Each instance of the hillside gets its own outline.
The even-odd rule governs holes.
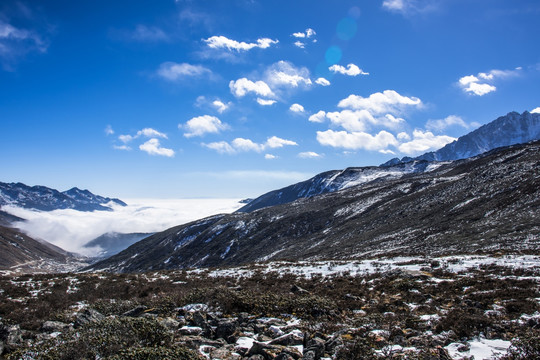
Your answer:
[[[253,212],[214,216],[170,229],[147,238],[133,245],[115,256],[93,265],[89,270],[106,270],[120,272],[134,272],[163,269],[233,265],[269,260],[290,259],[296,260],[330,258],[343,259],[398,255],[423,255],[430,256],[463,253],[509,251],[539,251],[540,245],[540,178],[537,173],[540,162],[540,142],[501,148],[478,157],[444,164],[430,172],[410,174],[397,179],[383,180],[309,198],[303,198],[291,203],[261,209]]]

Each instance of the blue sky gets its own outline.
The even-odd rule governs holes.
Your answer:
[[[320,172],[352,166],[377,165],[393,157],[412,156],[435,149],[510,111],[540,111],[540,3],[536,0],[380,0],[346,1],[169,0],[151,1],[6,1],[0,3],[0,129],[1,181],[40,184],[64,190],[76,186],[104,195],[128,198],[251,197],[305,179]]]

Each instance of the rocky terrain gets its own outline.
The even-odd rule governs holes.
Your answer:
[[[109,204],[111,202],[117,205],[126,206],[126,204],[120,200],[96,195],[87,190],[82,190],[75,187],[69,190],[63,192],[43,186],[30,186],[20,183],[4,183],[0,182],[0,206],[9,205],[45,211],[49,211],[61,209],[72,209],[80,211],[91,211],[100,210],[105,211],[112,210]]]
[[[240,360],[293,359],[457,359],[536,359],[540,354],[540,294],[538,284],[540,265],[538,256],[500,254],[496,256],[405,257],[358,261],[272,262],[234,268],[150,272],[141,274],[84,273],[55,274],[36,274],[0,277],[0,354],[6,359],[232,359]]]
[[[320,259],[356,259],[395,255],[412,255],[438,256],[448,254],[494,253],[501,250],[513,252],[538,252],[540,244],[540,176],[537,169],[540,164],[540,141],[505,148],[469,159],[445,163],[429,172],[415,173],[395,179],[378,180],[309,198],[303,198],[291,203],[261,209],[253,212],[214,216],[154,234],[112,257],[93,265],[89,270],[105,270],[117,272],[138,272],[154,270],[231,265],[283,259],[307,260]]]

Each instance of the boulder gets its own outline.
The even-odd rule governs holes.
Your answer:
[[[93,322],[97,322],[102,320],[106,317],[94,309],[87,308],[82,310],[76,314],[76,319],[74,323],[74,327],[79,327]]]

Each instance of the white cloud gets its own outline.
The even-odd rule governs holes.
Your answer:
[[[188,138],[196,136],[202,136],[208,133],[212,133],[216,134],[221,131],[229,129],[229,125],[222,123],[220,119],[214,116],[206,115],[195,117],[187,121],[185,125],[178,125],[179,128],[183,128],[188,131],[183,135]]]
[[[365,72],[356,65],[351,63],[347,65],[347,69],[343,66],[339,65],[333,65],[329,67],[329,70],[335,73],[339,73],[345,75],[351,76],[364,75],[369,75],[369,73]]]
[[[231,103],[230,102],[227,104],[224,103],[220,100],[214,100],[212,103],[212,104],[220,114],[221,114],[227,110],[230,106]]]
[[[456,138],[444,135],[436,136],[431,131],[414,130],[412,140],[401,144],[398,147],[399,151],[408,155],[417,155],[429,151],[437,150],[447,144],[452,142],[456,140]]]
[[[135,29],[131,34],[131,38],[138,41],[146,41],[150,42],[157,41],[167,41],[169,38],[164,31],[157,27],[150,27],[143,25],[137,25]]]
[[[38,32],[30,30],[18,28],[0,19],[0,59],[5,70],[11,71],[13,63],[14,63],[21,57],[27,54],[27,53],[36,51],[40,53],[45,53],[48,47],[48,43]]]
[[[296,113],[304,113],[305,111],[304,107],[302,105],[295,103],[290,106],[289,110]]]
[[[114,211],[104,211],[82,212],[70,209],[49,211],[37,211],[19,208],[2,209],[28,220],[17,224],[17,227],[34,237],[44,239],[68,251],[80,253],[89,256],[97,255],[97,249],[89,249],[83,247],[86,243],[107,232],[130,233],[150,233],[159,232],[175,226],[216,214],[233,212],[242,206],[236,199],[122,199],[128,203],[127,207],[113,206]]]
[[[295,43],[294,41],[294,45],[299,48],[304,49],[306,44],[305,43],[300,41],[296,41]]]
[[[331,85],[330,81],[329,81],[326,79],[321,77],[315,80],[316,85],[317,84],[323,86],[327,86]]]
[[[401,132],[397,134],[397,138],[398,140],[402,140],[407,141],[411,139],[410,135],[405,132]]]
[[[403,10],[405,7],[404,0],[384,0],[382,6],[387,9],[392,10]]]
[[[235,138],[230,144],[224,141],[205,144],[202,145],[220,153],[231,154],[235,154],[241,152],[262,152],[268,149],[272,149],[281,148],[285,146],[294,146],[298,145],[296,142],[284,139],[275,136],[271,136],[265,143],[257,143],[249,139],[241,138]]]
[[[459,126],[467,129],[476,125],[476,123],[468,124],[460,117],[455,115],[451,115],[443,119],[432,120],[428,120],[426,124],[426,128],[430,130],[442,131],[449,127],[454,126]]]
[[[267,38],[260,38],[254,43],[239,42],[235,40],[231,40],[224,36],[213,36],[203,41],[212,49],[222,49],[224,48],[230,51],[232,50],[239,51],[246,51],[250,50],[254,48],[259,48],[264,49],[268,48],[272,45],[276,44],[280,41]]]
[[[136,137],[144,136],[147,137],[158,137],[167,139],[168,138],[167,135],[156,130],[151,128],[145,128],[137,132]]]
[[[492,70],[486,73],[482,72],[476,75],[470,75],[464,76],[459,79],[458,84],[464,92],[470,93],[477,96],[482,96],[495,91],[498,89],[492,83],[497,80],[512,77],[519,76],[523,68],[519,67],[512,70]]]
[[[436,10],[439,6],[440,2],[431,0],[384,0],[382,6],[385,9],[389,11],[400,13],[404,15],[409,15],[417,13],[424,13]]]
[[[352,132],[328,130],[326,131],[317,131],[317,140],[321,145],[352,150],[357,150],[361,149],[373,151],[378,151],[387,149],[388,145],[397,146],[398,142],[392,134],[386,131],[381,131],[377,134],[375,136],[365,132]]]
[[[162,63],[157,71],[157,75],[167,80],[171,81],[175,81],[189,77],[198,77],[212,74],[211,70],[203,66],[199,65],[193,65],[185,63],[166,62]]]
[[[317,34],[316,33],[313,29],[309,28],[304,31],[306,32],[297,32],[292,34],[293,37],[300,38],[310,38]]]
[[[312,84],[309,71],[306,67],[298,68],[293,65],[293,64],[287,61],[279,61],[268,68],[266,72],[266,81],[272,88],[287,87],[297,88],[301,85],[308,86]]]
[[[402,118],[398,118],[390,114],[386,114],[385,116],[379,116],[375,117],[372,113],[365,109],[359,110],[351,110],[347,109],[339,112],[330,112],[326,113],[326,117],[335,125],[343,127],[346,131],[364,131],[370,127],[370,125],[381,126],[388,128],[396,128],[406,121]]]
[[[111,125],[107,125],[104,131],[107,136],[112,135],[114,134],[114,130],[113,130]]]
[[[126,143],[130,142],[142,136],[149,137],[158,137],[167,139],[167,135],[156,130],[151,128],[145,128],[141,130],[140,130],[134,135],[119,135],[118,138],[121,142]]]
[[[161,147],[159,140],[155,138],[152,138],[147,141],[139,146],[139,149],[146,152],[151,155],[156,155],[169,157],[173,157],[175,153],[172,149],[165,148]]]
[[[326,112],[322,110],[321,110],[314,114],[312,115],[307,119],[311,122],[322,123],[325,121],[326,117]]]
[[[232,94],[238,97],[242,97],[251,92],[257,95],[268,97],[273,97],[274,95],[268,84],[263,81],[258,81],[254,82],[246,78],[242,78],[235,81],[230,81],[229,86]]]
[[[278,101],[274,100],[271,100],[259,98],[256,99],[257,103],[262,106],[269,106],[274,104]]]
[[[422,102],[419,98],[403,96],[393,90],[387,90],[371,94],[370,96],[366,98],[356,95],[351,95],[345,99],[341,100],[338,105],[338,107],[354,109],[355,110],[366,110],[373,114],[392,113],[400,113],[405,107],[413,107],[420,108],[423,106]]]
[[[531,109],[531,113],[540,113],[540,107],[538,107],[532,110]]]
[[[298,157],[306,159],[311,159],[320,158],[323,156],[315,152],[309,151],[307,152],[302,152],[298,154]]]
[[[113,148],[117,150],[131,151],[132,149],[132,148],[126,145],[113,145]]]
[[[270,154],[265,154],[265,159],[270,160],[276,159],[277,157],[277,156]]]

